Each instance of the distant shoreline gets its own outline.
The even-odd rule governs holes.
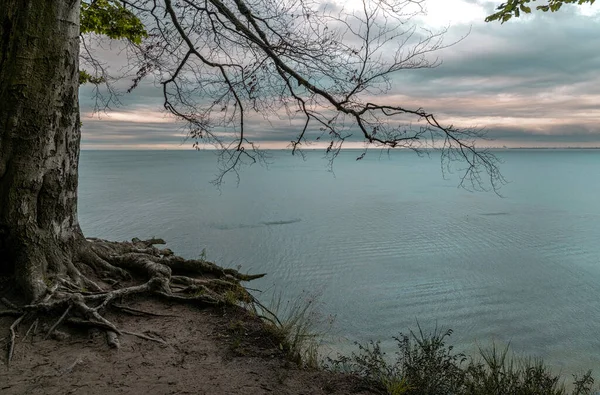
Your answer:
[[[600,150],[600,147],[515,147],[511,148],[507,147],[481,147],[480,150],[503,151],[511,151],[516,150],[520,151],[533,150],[564,150],[562,151],[584,150],[588,151],[593,150]],[[97,148],[82,148],[81,151],[101,151],[114,152],[118,151],[127,152],[139,152],[178,151],[185,152],[208,151],[217,151],[217,149],[211,148],[196,150],[190,147],[191,148],[181,148],[175,149],[171,148],[167,149],[156,148],[148,149],[117,149],[113,148],[109,149]],[[258,148],[263,151],[292,151],[292,148]],[[322,151],[325,149],[320,147],[318,148],[304,147],[302,151]],[[342,151],[353,151],[360,152],[365,150],[361,148],[343,148]],[[436,151],[440,149],[426,148],[421,149],[421,151]],[[367,149],[377,151],[382,149],[387,150],[386,148],[373,147]],[[407,152],[412,150],[408,148],[396,148],[394,151],[406,150]]]

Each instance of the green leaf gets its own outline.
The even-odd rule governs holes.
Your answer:
[[[531,8],[527,6],[523,5],[520,5],[520,10],[525,13],[531,13]]]
[[[148,34],[141,20],[132,12],[119,3],[113,0],[94,0],[90,3],[82,2],[81,7],[80,32],[84,34],[87,33],[95,33],[107,36],[112,39],[126,39],[136,44],[140,44],[143,38],[147,37]]]
[[[82,85],[88,83],[90,83],[96,85],[100,84],[106,81],[104,77],[95,77],[90,74],[86,71],[84,70],[80,70],[79,73],[79,84]]]
[[[508,2],[502,3],[496,8],[497,12],[486,17],[485,21],[487,22],[499,20],[503,23],[509,20],[513,17],[519,17],[521,12],[528,14],[531,13],[531,8],[527,4],[533,0],[509,0]],[[559,11],[564,4],[576,4],[580,5],[585,4],[594,4],[595,0],[547,0],[547,4],[535,6],[536,10],[544,12],[549,12],[547,11],[555,12]]]

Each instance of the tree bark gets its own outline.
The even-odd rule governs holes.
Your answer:
[[[13,276],[29,301],[37,300],[46,292],[49,277],[67,275],[76,270],[72,263],[78,247],[84,240],[77,219],[77,195],[80,130],[78,99],[79,13],[80,0],[0,0],[0,272]]]

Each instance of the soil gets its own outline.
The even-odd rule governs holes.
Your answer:
[[[18,328],[13,357],[9,368],[6,364],[7,353],[5,345],[0,360],[0,394],[7,394],[250,394],[373,394],[369,389],[362,388],[359,380],[353,377],[327,372],[301,369],[286,358],[276,337],[262,321],[245,310],[234,306],[201,308],[144,298],[121,302],[130,307],[160,315],[148,315],[137,312],[111,309],[105,316],[124,331],[135,332],[156,339],[163,339],[164,343],[157,342],[130,335],[121,336],[119,349],[108,348],[104,332],[94,328],[84,329],[61,325],[51,338],[43,339],[53,322],[42,322],[25,337],[31,323],[24,323]],[[0,317],[0,344],[7,345],[14,317]]]

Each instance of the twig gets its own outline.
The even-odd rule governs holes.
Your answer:
[[[86,316],[90,316],[94,318],[96,323],[101,323],[110,331],[114,332],[119,335],[121,334],[119,329],[117,329],[115,325],[100,315],[96,310],[97,308],[93,309],[87,306],[84,302],[80,301],[76,301],[75,304]]]
[[[183,303],[188,303],[193,304],[198,303],[201,305],[208,305],[206,306],[214,305],[218,305],[221,301],[211,296],[207,295],[200,295],[189,297],[185,297],[176,295],[168,294],[164,292],[159,292],[154,293],[157,295],[162,297],[167,300],[175,301]]]
[[[169,346],[169,344],[165,341],[161,339],[154,338],[143,334],[133,332],[125,331],[120,331],[124,334],[125,334],[138,337],[143,339],[156,342]]]
[[[34,335],[38,325],[39,319],[36,319],[29,328],[26,333],[23,339],[23,341],[25,341],[27,337],[32,330],[33,328],[32,339],[33,342],[33,335]]]
[[[0,300],[3,304],[12,309],[18,310],[18,306],[11,302],[7,299],[3,297],[0,299]]]
[[[179,317],[175,315],[173,315],[163,314],[151,312],[123,305],[117,304],[113,304],[114,307],[121,309],[125,311],[133,314],[138,313],[138,314],[154,316],[161,317]]]
[[[8,354],[7,362],[7,366],[9,367],[14,352],[15,340],[16,334],[15,329],[24,318],[27,314],[23,314],[13,322],[13,323],[10,327],[10,336]]]
[[[53,332],[62,322],[66,317],[70,310],[72,306],[70,304],[61,316],[56,322],[49,330],[45,336],[44,339],[45,341]]]
[[[83,361],[79,356],[75,361],[60,372],[63,374],[63,375],[71,372],[78,364],[83,363]]]
[[[93,317],[100,322],[102,322],[111,328],[112,331],[119,335],[121,334],[119,329],[116,328],[116,326],[106,319],[96,312],[95,311],[91,313]]]
[[[98,328],[106,330],[112,331],[114,327],[110,325],[108,325],[102,322],[87,320],[76,318],[68,318],[65,322],[70,324],[91,327]]]

